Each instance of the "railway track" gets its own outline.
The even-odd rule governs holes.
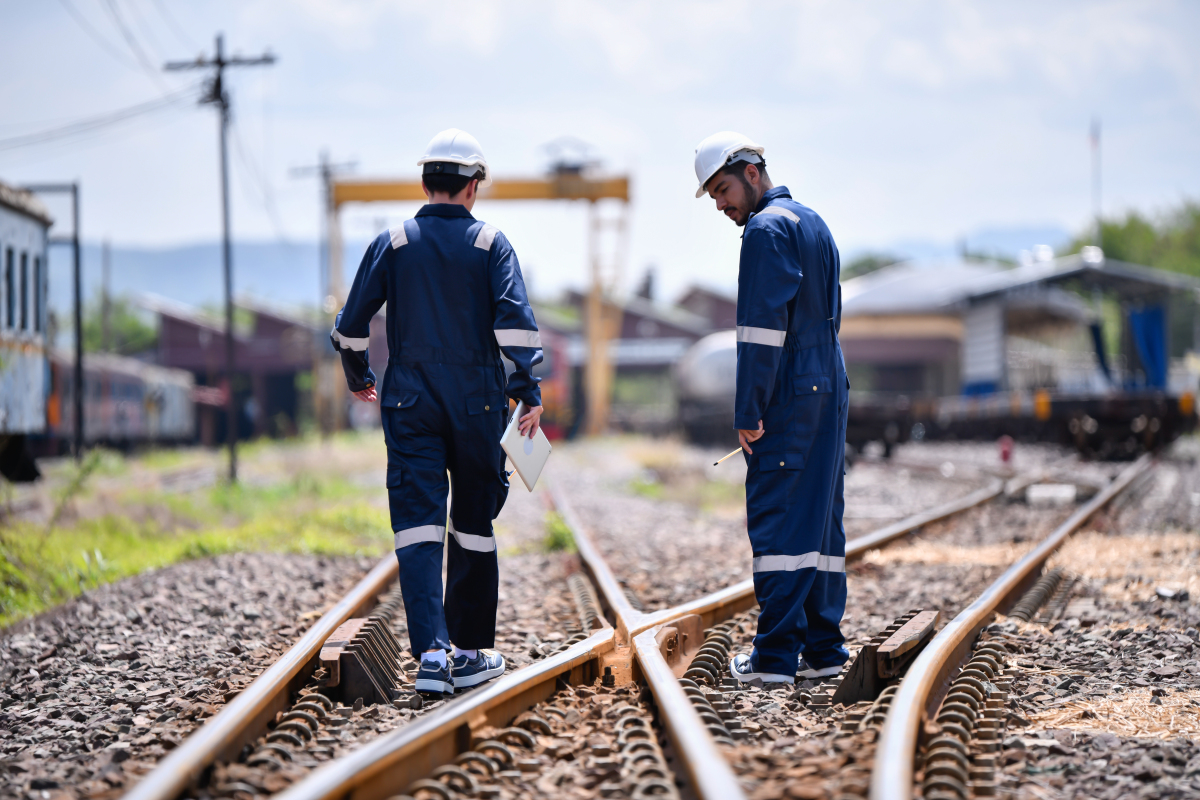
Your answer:
[[[876,749],[870,791],[872,800],[906,800],[913,796],[917,761],[922,760],[923,796],[929,800],[995,794],[994,763],[989,757],[997,738],[999,715],[986,712],[1001,709],[1008,698],[1005,678],[1013,674],[1002,635],[987,637],[979,644],[981,630],[999,613],[1019,610],[1026,620],[1052,593],[1051,580],[1038,586],[1044,564],[1071,535],[1150,467],[1152,457],[1145,454],[1060,525],[1053,533],[1015,563],[939,632],[910,668],[891,701]],[[979,706],[954,701],[956,692],[965,697],[978,693]],[[934,722],[924,739],[921,735],[923,723]]]
[[[677,796],[677,778],[698,798],[743,798],[746,766],[726,748],[753,739],[753,722],[740,710],[747,704],[722,675],[727,656],[751,637],[755,603],[751,579],[668,609],[644,612],[621,584],[564,497],[555,492],[554,504],[575,535],[585,579],[571,578],[580,621],[561,647],[540,661],[447,702],[343,756],[316,767],[278,794],[282,798],[386,798],[409,793],[417,798],[563,796],[557,787],[569,778],[603,796]],[[370,610],[395,579],[395,559],[389,554],[349,595],[323,616],[289,652],[149,773],[126,796],[135,800],[172,800],[186,793],[238,797],[261,793],[252,786],[229,781],[217,792],[195,789],[213,778],[215,764],[244,760],[268,769],[320,745],[340,717],[358,710],[320,698],[322,649],[340,627]],[[839,733],[842,749],[855,745],[863,730],[899,714],[911,677],[883,698],[848,700],[841,688],[854,670],[848,669],[833,682],[787,692],[776,706],[805,707]],[[969,495],[889,525],[847,544],[847,562],[854,562],[894,540],[1042,479],[1040,472],[1007,482],[997,479]],[[1146,468],[1145,459],[1128,470],[1018,564],[1031,574],[1049,556],[1033,557],[1067,535],[1131,481],[1130,470]],[[929,639],[934,628],[928,617],[908,613],[873,640],[871,655],[897,635]],[[359,649],[393,649],[392,662],[404,661],[382,633],[358,636]],[[391,686],[396,706],[418,703],[400,672]],[[883,741],[874,764],[875,780],[897,766],[881,762]],[[929,647],[913,663],[913,670],[929,661]],[[908,787],[912,787],[914,749],[909,754]],[[867,769],[863,767],[859,786],[865,794]],[[942,652],[944,632],[933,638]]]

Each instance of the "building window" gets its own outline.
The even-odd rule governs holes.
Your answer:
[[[14,327],[15,317],[14,267],[14,252],[11,247],[6,249],[4,264],[5,317],[5,327],[10,328]]]
[[[35,332],[41,333],[43,325],[43,291],[42,258],[35,254],[33,261],[33,320]]]
[[[29,280],[29,261],[27,252],[22,252],[20,256],[20,290],[19,294],[20,320],[20,329],[26,332],[29,328],[29,291],[30,287]]]

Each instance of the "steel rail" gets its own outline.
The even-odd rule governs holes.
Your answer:
[[[882,728],[873,766],[870,793],[871,800],[910,800],[913,793],[913,777],[921,723],[940,701],[953,671],[963,662],[979,632],[993,619],[996,612],[1009,609],[1036,578],[1048,558],[1080,527],[1124,490],[1152,464],[1151,456],[1147,454],[1122,471],[1106,488],[1074,513],[1031,551],[1011,566],[976,599],[941,630],[911,665],[896,694]]]
[[[612,609],[616,617],[616,644],[618,648],[633,648],[626,651],[637,663],[657,706],[660,718],[675,749],[694,795],[701,800],[744,800],[745,796],[735,774],[717,747],[660,651],[654,636],[662,626],[661,614],[649,614],[634,609],[590,535],[557,484],[550,483],[550,495],[555,508],[571,530],[582,561],[591,573],[605,603]],[[701,614],[706,624],[713,624],[753,605],[753,589],[751,585],[748,601],[745,592],[718,592],[699,601],[708,614]],[[674,614],[672,620],[684,614]]]
[[[341,758],[324,764],[277,796],[277,800],[324,800],[328,798],[346,798],[354,800],[382,800],[402,792],[412,781],[427,775],[437,767],[451,762],[461,752],[469,748],[472,732],[486,726],[505,727],[513,717],[553,694],[559,678],[566,673],[577,682],[596,678],[600,657],[613,648],[614,630],[606,627],[563,651],[535,664],[502,676],[466,697],[379,738]]]
[[[581,562],[601,594],[601,601],[613,611],[619,644],[629,644],[630,625],[638,622],[645,614],[633,608],[608,564],[592,540],[585,527],[556,483],[547,480],[550,498],[556,510],[572,533]]]
[[[217,714],[188,737],[125,795],[126,800],[174,800],[201,777],[202,773],[217,760],[236,757],[243,745],[257,737],[274,715],[287,706],[290,694],[308,679],[323,644],[340,624],[372,606],[377,598],[398,576],[398,564],[393,553],[380,561],[356,586],[318,620],[296,643]]]
[[[676,676],[661,653],[656,637],[660,626],[641,633],[634,639],[634,650],[640,670],[654,698],[661,720],[695,795],[703,800],[741,800],[745,795],[738,779],[714,741]]]

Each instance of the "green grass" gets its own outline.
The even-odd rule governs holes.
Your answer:
[[[635,494],[655,500],[660,500],[664,498],[665,494],[665,488],[662,482],[646,480],[641,478],[637,478],[632,481],[630,485],[630,490]]]
[[[367,504],[366,491],[339,479],[321,479],[308,475],[262,487],[223,484],[189,494],[177,495],[131,490],[120,496],[125,515],[113,514],[48,525],[14,522],[0,529],[0,628],[40,612],[102,584],[181,561],[240,551],[307,553],[338,555],[386,553],[392,540],[387,511]],[[101,472],[105,464],[86,464],[67,484],[61,494],[84,495],[88,473]],[[61,496],[59,500],[70,503],[72,496]]]
[[[543,540],[543,549],[549,552],[562,552],[575,553],[577,549],[571,529],[557,512],[548,512],[545,521],[546,534]]]

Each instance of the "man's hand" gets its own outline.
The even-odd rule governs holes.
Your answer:
[[[757,430],[748,430],[738,429],[739,441],[743,449],[749,454],[753,453],[749,443],[759,440],[764,435],[764,431],[761,419]]]
[[[537,406],[527,407],[528,413],[521,417],[519,421],[519,431],[525,436],[532,438],[538,432],[540,425],[540,418],[543,411],[543,406]]]
[[[371,387],[362,391],[352,393],[355,397],[361,401],[369,403],[377,401],[377,393],[375,387]]]

